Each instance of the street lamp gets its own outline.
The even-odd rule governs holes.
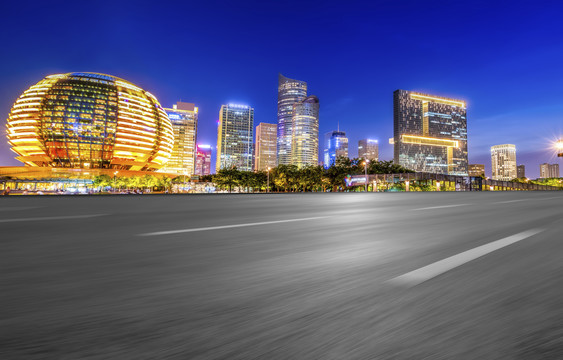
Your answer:
[[[268,194],[269,190],[269,173],[271,169],[272,168],[268,167],[267,172],[267,187],[266,191]]]
[[[368,192],[368,182],[367,169],[367,165],[369,162],[369,161],[367,158],[364,162],[365,174],[365,192]]]
[[[558,157],[563,157],[563,138],[561,138],[555,143],[555,147],[557,151],[558,155]]]
[[[118,171],[115,171],[114,173],[113,184],[113,188],[115,194],[116,180],[116,176],[118,173]]]

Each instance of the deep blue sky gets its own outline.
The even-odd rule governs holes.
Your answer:
[[[357,140],[366,137],[379,139],[381,159],[392,159],[392,146],[387,143],[392,134],[392,92],[399,88],[464,99],[468,102],[469,163],[484,163],[490,176],[490,145],[516,143],[518,164],[525,163],[528,177],[539,177],[539,163],[557,161],[547,144],[563,133],[563,6],[556,1],[309,1],[207,1],[83,1],[2,2],[0,6],[0,115],[3,126],[12,104],[23,91],[49,74],[79,71],[100,72],[122,77],[152,92],[166,108],[179,100],[197,103],[200,109],[199,142],[215,145],[218,113],[221,104],[236,102],[254,106],[256,122],[276,123],[277,73],[308,82],[309,93],[320,97],[320,134],[336,129],[338,121],[350,140],[350,156],[357,156]],[[3,138],[0,142],[0,165],[19,165]]]

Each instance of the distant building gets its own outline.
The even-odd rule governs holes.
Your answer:
[[[164,108],[172,124],[174,135],[174,143],[170,159],[159,172],[174,173],[181,175],[192,175],[195,171],[195,163],[198,119],[198,109],[193,103],[177,102],[172,109],[168,108]]]
[[[239,170],[246,171],[253,171],[253,149],[254,145],[253,141],[254,129],[254,109],[245,105],[230,104],[221,106],[219,117],[217,148],[216,170],[235,167]]]
[[[335,163],[336,158],[341,157],[348,157],[348,139],[345,132],[337,130],[325,134],[324,165],[326,169]]]
[[[559,168],[559,164],[549,164],[545,163],[540,165],[540,178],[558,178],[560,177]]]
[[[255,153],[255,162],[254,169],[257,171],[265,171],[276,166],[277,152],[277,124],[261,123],[256,128]]]
[[[468,175],[472,177],[485,177],[485,165],[483,164],[469,164],[468,167]]]
[[[516,154],[516,149],[515,145],[511,144],[505,144],[502,145],[491,146],[492,179],[494,180],[509,181],[517,177]]]
[[[358,141],[358,158],[379,161],[379,149],[378,140],[367,139],[363,139]]]
[[[517,166],[517,177],[520,178],[526,178],[525,171],[525,165],[522,164]]]
[[[293,105],[304,100],[307,96],[307,82],[296,80],[285,77],[279,73],[278,82],[278,109],[277,113],[278,117],[277,134],[277,163],[281,165],[287,165],[291,164],[292,158],[292,150],[293,110]]]
[[[197,145],[196,159],[196,163],[195,174],[198,175],[210,175],[211,169],[212,149],[210,145]]]
[[[299,102],[293,104],[292,124],[292,149],[291,164],[295,165],[300,168],[310,165],[316,166],[318,163],[319,115],[319,100],[316,96],[312,95]]]
[[[402,90],[395,90],[394,95],[394,162],[413,171],[467,176],[468,171],[467,130],[466,107],[465,101]]]

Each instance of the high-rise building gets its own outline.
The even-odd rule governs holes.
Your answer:
[[[339,157],[348,157],[348,139],[345,132],[337,130],[325,134],[324,166],[327,168],[334,164],[336,159]]]
[[[474,177],[485,177],[485,165],[483,164],[469,164],[468,167],[468,175]]]
[[[493,180],[509,181],[517,177],[516,154],[516,149],[515,145],[511,144],[505,144],[501,145],[491,146],[492,177]]]
[[[525,171],[525,165],[522,164],[517,166],[517,177],[520,178],[526,178]]]
[[[196,159],[195,175],[210,175],[211,171],[211,167],[212,149],[210,145],[201,145],[197,144]]]
[[[219,117],[217,148],[216,170],[235,167],[240,170],[245,171],[253,171],[253,157],[254,109],[245,105],[230,104],[221,106]]]
[[[174,173],[181,175],[190,175],[194,174],[195,168],[195,163],[198,119],[198,109],[193,103],[177,102],[172,109],[168,108],[164,108],[171,122],[174,134],[174,143],[171,158],[159,172]]]
[[[265,171],[276,166],[277,152],[277,124],[261,123],[256,128],[255,152],[254,167],[255,171]]]
[[[467,176],[468,172],[467,132],[466,106],[465,101],[402,90],[395,90],[394,95],[394,162],[413,171]]]
[[[310,165],[314,166],[318,164],[318,158],[319,118],[319,101],[317,97],[312,95],[299,102],[294,103],[292,117],[292,149],[291,164],[295,165],[300,168]]]
[[[292,149],[293,109],[294,104],[304,100],[307,96],[307,82],[287,78],[279,73],[278,82],[278,109],[277,113],[278,117],[277,134],[277,163],[286,165],[291,164],[292,158]]]
[[[559,164],[551,164],[545,163],[540,165],[540,178],[559,178]]]
[[[364,159],[379,161],[379,149],[378,140],[367,139],[363,139],[358,141],[358,157]]]

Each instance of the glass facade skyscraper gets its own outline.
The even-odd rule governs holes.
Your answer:
[[[211,167],[212,149],[210,145],[197,145],[196,156],[196,160],[195,175],[210,175],[211,171]]]
[[[491,147],[492,178],[493,180],[508,181],[517,178],[516,146],[512,144],[495,145]]]
[[[277,157],[276,153],[277,145],[277,124],[261,123],[256,128],[255,155],[255,164],[254,169],[257,171],[265,171],[276,166]]]
[[[245,105],[230,104],[221,106],[219,117],[217,148],[216,170],[235,167],[239,170],[246,171],[253,171],[253,162],[254,146],[253,142],[254,132],[254,109]]]
[[[319,99],[312,95],[293,105],[292,126],[292,151],[291,164],[295,165],[300,168],[310,165],[316,166],[318,162],[319,116]]]
[[[379,161],[379,147],[378,140],[367,139],[363,139],[358,141],[358,157],[364,159]]]
[[[292,153],[293,105],[303,100],[307,97],[307,82],[287,78],[279,73],[278,82],[278,109],[277,113],[278,117],[277,134],[277,163],[285,165],[291,164],[292,158]]]
[[[195,171],[196,143],[197,139],[198,109],[193,103],[177,102],[172,109],[168,108],[164,108],[171,122],[174,134],[174,143],[170,160],[166,163],[164,167],[159,170],[160,172],[175,173],[179,175],[192,175]]]
[[[345,132],[339,130],[326,133],[325,136],[324,164],[324,166],[326,169],[335,163],[336,158],[341,157],[348,157],[348,139]]]
[[[467,132],[466,106],[465,101],[402,90],[395,90],[394,95],[394,162],[414,171],[467,176],[468,172]]]

